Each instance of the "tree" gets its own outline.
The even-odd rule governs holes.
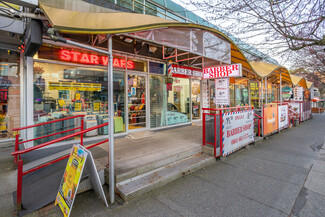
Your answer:
[[[213,22],[223,29],[235,36],[243,40],[248,40],[250,44],[260,49],[273,49],[276,53],[288,50],[296,51],[306,48],[325,47],[325,7],[324,0],[239,0],[190,0],[191,4],[197,7],[200,11],[204,12],[208,20]]]

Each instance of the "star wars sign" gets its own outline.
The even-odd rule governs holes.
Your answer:
[[[203,70],[203,77],[204,79],[219,78],[238,77],[241,77],[242,75],[242,65],[240,64],[231,64],[233,65],[228,65],[209,67],[205,67]]]

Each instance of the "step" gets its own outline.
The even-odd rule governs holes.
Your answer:
[[[70,154],[71,150],[71,148],[64,150],[51,155],[49,155],[45,157],[32,161],[23,165],[23,170],[26,171],[43,164],[51,161],[66,155]]]
[[[146,164],[125,172],[118,173],[118,171],[116,171],[116,182],[121,182],[123,181],[131,178],[148,172],[172,163],[179,160],[198,154],[202,153],[202,146],[199,146],[192,148],[179,153],[164,157],[163,159],[159,159],[155,161]],[[106,168],[105,171],[105,178],[108,184],[108,168]]]
[[[196,171],[209,165],[215,163],[215,158],[204,154],[198,154],[193,156],[186,158],[176,162],[151,171],[146,173],[124,181],[116,184],[117,192],[123,200],[128,201],[146,192],[153,190],[173,181],[181,177]]]

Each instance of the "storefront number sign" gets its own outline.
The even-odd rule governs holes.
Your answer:
[[[235,112],[224,113],[222,118],[223,118],[223,150],[221,155],[226,156],[247,145],[254,142],[254,110],[250,110]]]
[[[104,201],[106,206],[108,206],[106,199],[96,168],[93,158],[90,152],[82,146],[78,145],[73,145],[68,161],[63,177],[60,184],[57,196],[56,195],[55,205],[59,205],[62,212],[65,217],[69,216],[75,199],[81,178],[83,174],[84,169],[86,166],[89,173],[89,178],[92,186],[96,193],[100,195]]]
[[[217,78],[236,77],[241,77],[242,75],[242,65],[240,64],[231,64],[233,65],[228,65],[209,67],[205,67],[203,70],[203,78],[206,79]]]
[[[202,72],[201,70],[189,67],[182,66],[174,64],[169,64],[168,67],[168,75],[173,76],[171,77],[187,78],[202,79]]]
[[[283,129],[287,127],[288,127],[288,105],[281,105],[283,106],[278,106],[278,124],[279,129]]]
[[[229,89],[229,78],[223,78],[221,79],[215,79],[215,104],[218,105],[226,105],[226,106],[230,104]]]

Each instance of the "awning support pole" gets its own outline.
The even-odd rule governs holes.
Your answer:
[[[280,101],[282,104],[282,74],[280,71]]]
[[[109,143],[109,201],[111,205],[114,204],[115,198],[115,181],[114,176],[115,178],[114,169],[115,165],[114,164],[114,114],[113,93],[113,64],[112,43],[112,35],[108,35],[108,56],[109,60],[108,69],[108,109],[109,123],[108,127]]]
[[[263,77],[261,80],[261,86],[260,84],[261,89],[260,90],[261,93],[260,96],[261,94],[260,99],[260,105],[261,109],[264,103],[264,93],[263,88],[264,90],[263,85]]]
[[[267,78],[265,78],[265,104],[269,103],[268,102],[268,95],[267,82]]]

